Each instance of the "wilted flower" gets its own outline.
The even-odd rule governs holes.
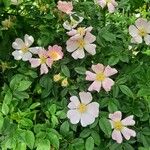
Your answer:
[[[54,82],[58,82],[59,81],[63,78],[60,74],[59,72],[59,74],[55,74],[53,77]]]
[[[18,38],[15,40],[16,41],[12,43],[12,47],[17,50],[13,51],[15,52],[12,52],[12,54],[14,57],[14,59],[19,60],[27,61],[32,57],[32,53],[36,54],[38,51],[39,47],[31,47],[30,49],[30,47],[33,43],[34,42],[34,38],[33,37],[26,34],[24,37],[24,42],[22,39]]]
[[[66,33],[70,36],[72,36],[72,38],[78,38],[84,36],[87,32],[91,32],[93,28],[94,27],[89,26],[91,27],[86,28],[84,27],[80,27],[76,29],[72,29],[72,30]]]
[[[129,116],[122,120],[121,121],[122,115],[123,114],[119,111],[114,112],[116,113],[110,114],[109,115],[110,120],[111,118],[110,122],[112,127],[112,129],[114,129],[112,133],[112,139],[116,141],[118,143],[122,143],[123,140],[122,135],[124,136],[126,140],[128,140],[132,137],[131,136],[135,137],[136,136],[136,132],[134,130],[127,128],[127,126],[131,126],[135,125],[135,121],[133,119],[133,115]]]
[[[70,99],[71,102],[68,104],[68,108],[70,109],[67,113],[67,117],[69,118],[71,123],[73,124],[77,124],[77,123],[81,122],[81,125],[84,127],[93,123],[94,123],[96,117],[97,118],[99,114],[99,104],[96,102],[90,102],[92,101],[92,97],[91,93],[87,92],[81,92],[79,93],[80,99],[81,100],[80,102],[77,96],[72,96]]]
[[[77,27],[79,23],[81,23],[83,21],[83,17],[79,17],[79,16],[75,14],[73,15],[79,19],[77,20],[75,20],[72,16],[71,14],[70,17],[70,21],[66,21],[63,23],[63,27],[67,30],[71,30]]]
[[[57,45],[53,45],[55,46],[49,46],[48,48],[48,52],[47,53],[50,58],[54,61],[56,61],[62,59],[63,57],[62,47]]]
[[[13,22],[11,20],[9,16],[9,19],[4,19],[6,20],[2,21],[2,26],[3,26],[5,30],[7,30],[13,26]]]
[[[63,79],[63,81],[61,83],[62,88],[63,87],[67,87],[69,83],[68,82],[67,78]]]
[[[96,46],[95,44],[91,44],[96,40],[96,37],[89,32],[88,31],[84,37],[75,38],[71,38],[67,41],[66,45],[67,43],[67,51],[69,52],[73,52],[72,55],[73,58],[76,59],[81,59],[85,57],[85,54],[84,49],[89,53],[92,55],[95,55],[96,53]]]
[[[51,68],[53,60],[52,62],[51,58],[48,57],[47,52],[47,51],[41,48],[38,53],[39,58],[32,58],[30,59],[31,67],[35,68],[41,65],[40,69],[41,75],[43,74],[47,74],[49,70],[48,69],[49,66]]]
[[[146,43],[148,45],[150,45],[150,20],[149,23],[146,19],[140,18],[135,21],[135,25],[130,25],[129,28],[129,33],[132,37],[131,42],[134,43],[142,43],[144,37],[145,44]]]
[[[96,64],[98,65],[92,65],[92,69],[94,72],[94,73],[90,71],[86,71],[86,80],[90,81],[94,81],[90,86],[88,89],[90,91],[95,91],[99,92],[101,89],[102,86],[107,92],[111,90],[111,87],[114,85],[114,81],[111,79],[109,77],[117,73],[118,72],[115,68],[111,68],[110,66],[105,67],[105,66],[101,64]]]
[[[108,10],[111,14],[112,13],[115,11],[116,6],[118,6],[118,3],[114,0],[98,0],[98,3],[103,9],[107,4]]]
[[[73,9],[73,7],[72,2],[60,1],[58,1],[57,6],[58,9],[63,12],[67,14],[71,14]]]

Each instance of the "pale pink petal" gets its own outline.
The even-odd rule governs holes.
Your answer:
[[[150,20],[147,24],[147,28],[146,29],[147,33],[150,33]]]
[[[81,103],[85,104],[89,104],[92,100],[92,96],[91,93],[87,92],[80,92],[79,94],[81,102]]]
[[[96,73],[103,73],[104,69],[104,65],[102,64],[98,64],[96,65],[92,65],[92,70]]]
[[[80,102],[77,96],[72,96],[71,98],[70,96],[70,101],[72,101],[68,104],[68,108],[73,109],[77,108],[80,104]]]
[[[130,25],[129,28],[129,34],[133,37],[138,36],[138,34],[139,30],[133,25]]]
[[[31,67],[34,68],[35,68],[39,66],[40,64],[40,59],[36,58],[32,58],[30,59]]]
[[[81,59],[85,57],[85,53],[83,49],[78,49],[72,53],[72,57],[75,59]]]
[[[51,67],[53,63],[52,59],[48,58],[47,58],[46,62],[47,66],[51,68]]]
[[[21,60],[22,59],[22,55],[23,55],[22,51],[20,51],[16,50],[12,52],[12,56],[13,55],[15,60]]]
[[[29,47],[33,44],[34,40],[34,38],[33,37],[26,34],[24,37],[25,43],[26,46]]]
[[[32,47],[28,49],[30,50],[29,51],[34,54],[38,54],[40,48],[41,50],[41,47]]]
[[[148,45],[150,45],[150,35],[148,33],[144,38],[145,43]]]
[[[122,131],[121,129],[121,132],[125,138],[125,139],[129,140],[131,136],[134,137],[136,136],[136,132],[133,130],[126,127],[123,127]]]
[[[91,81],[97,80],[96,79],[96,74],[89,71],[86,71],[86,80]]]
[[[101,88],[101,82],[99,81],[95,81],[89,86],[88,91],[95,91],[99,92]]]
[[[142,43],[142,41],[143,41],[141,36],[136,36],[132,38],[131,41],[133,43]]]
[[[127,117],[121,121],[124,126],[132,126],[136,123],[135,122],[133,119],[133,115]]]
[[[32,54],[29,52],[27,52],[22,55],[22,59],[23,61],[27,61],[31,59],[32,58]]]
[[[89,32],[87,32],[84,38],[84,40],[86,43],[86,44],[90,43],[90,44],[94,42],[96,39],[96,37],[92,34]]]
[[[87,32],[91,32],[93,28],[92,26],[88,27],[84,30]]]
[[[78,47],[78,42],[75,40],[73,40],[69,39],[66,44],[67,44],[67,50],[68,52],[72,52],[76,50]]]
[[[18,38],[15,40],[16,41],[12,43],[12,47],[15,49],[19,49],[18,50],[22,48],[23,47],[25,47],[25,44],[22,39]]]
[[[142,18],[140,18],[136,20],[135,23],[136,27],[139,29],[144,28],[144,30],[147,25],[147,20]]]
[[[98,0],[99,5],[103,8],[106,6],[106,0]]]
[[[121,132],[119,130],[115,130],[115,128],[112,133],[112,139],[116,141],[116,142],[120,144],[120,142],[121,144],[123,140],[122,137]]]
[[[95,117],[87,112],[86,113],[82,113],[81,116],[81,124],[83,127],[87,127],[86,126],[91,124],[94,123],[95,119]]]
[[[117,73],[118,71],[114,68],[109,67],[111,66],[107,66],[104,71],[105,76],[108,77],[113,75]]]
[[[114,112],[113,114],[109,114],[109,118],[113,121],[120,121],[122,117],[122,113],[119,111]]]
[[[115,7],[112,3],[108,2],[110,3],[107,3],[108,10],[111,14],[112,13],[115,11]]]
[[[95,55],[96,54],[96,50],[94,49],[96,49],[96,45],[94,44],[86,44],[84,47],[87,52],[92,55]]]
[[[71,120],[69,121],[73,124],[77,124],[80,120],[81,116],[79,112],[75,109],[76,110],[69,110],[67,113],[67,117]]]
[[[102,82],[102,86],[106,92],[110,91],[112,86],[114,85],[114,81],[113,80],[109,78],[105,78],[104,82],[103,80]]]
[[[70,31],[66,33],[70,36],[75,36],[73,35],[77,34],[77,30],[73,29]]]
[[[109,120],[109,121],[111,125],[112,129],[114,129],[114,125],[112,120]]]
[[[47,68],[46,64],[42,64],[40,69],[41,75],[43,74],[47,74],[48,72],[48,66]]]
[[[99,104],[97,102],[93,102],[87,105],[87,109],[88,113],[89,113],[95,117],[98,117],[99,113]]]
[[[111,2],[115,7],[119,5],[118,4],[115,0],[111,0]]]

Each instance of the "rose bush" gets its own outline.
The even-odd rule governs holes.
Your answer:
[[[150,146],[150,59],[150,7],[149,0],[78,0],[68,1],[46,0],[0,0],[0,19],[1,23],[0,28],[0,80],[1,84],[0,91],[0,149],[5,150],[9,149],[16,150],[26,150],[30,149],[43,150],[138,150],[149,150]]]

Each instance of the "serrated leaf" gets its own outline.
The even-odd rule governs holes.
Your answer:
[[[86,68],[84,67],[76,67],[75,70],[78,74],[83,74],[81,75],[85,74],[86,70]]]
[[[69,68],[65,65],[63,65],[62,67],[61,65],[61,70],[63,74],[67,77],[70,77],[70,72]]]
[[[18,87],[17,90],[20,91],[24,91],[28,89],[32,83],[31,81],[26,81],[24,80],[20,82]]]
[[[130,88],[125,85],[119,85],[120,90],[126,95],[129,97],[130,97],[134,98],[134,94],[133,93],[130,89]]]
[[[26,143],[29,148],[32,149],[33,149],[35,141],[35,137],[32,131],[27,130],[25,134]]]
[[[50,141],[47,139],[43,140],[42,140],[38,143],[37,148],[36,150],[50,150],[51,149],[50,145]]]

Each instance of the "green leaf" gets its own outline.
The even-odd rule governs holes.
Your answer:
[[[4,120],[3,116],[0,115],[0,130],[1,130],[3,126]]]
[[[58,136],[53,133],[50,132],[49,135],[49,137],[51,145],[57,149],[59,149],[59,140]]]
[[[26,144],[24,143],[18,143],[16,146],[15,150],[26,150],[27,148],[26,149]]]
[[[49,106],[48,110],[50,113],[50,114],[54,115],[56,112],[56,104],[51,104],[53,105]]]
[[[27,146],[31,149],[33,149],[35,141],[35,139],[34,135],[32,131],[27,130],[26,133],[25,137]]]
[[[30,106],[30,109],[34,109],[39,106],[42,105],[38,102],[34,103]]]
[[[20,82],[18,87],[17,90],[20,91],[24,91],[28,89],[32,83],[31,81],[26,81],[24,80]]]
[[[94,140],[91,136],[86,140],[85,145],[85,149],[88,150],[93,150],[94,148]]]
[[[93,138],[94,139],[94,143],[98,146],[100,145],[101,141],[99,133],[93,130],[91,133],[91,135]]]
[[[10,104],[12,100],[12,94],[10,90],[8,90],[4,98],[4,99],[3,103],[8,104]]]
[[[75,71],[79,74],[84,75],[86,71],[86,68],[84,67],[75,67]]]
[[[26,118],[22,118],[19,122],[20,124],[24,126],[31,127],[33,126],[33,123],[30,119]]]
[[[112,66],[116,65],[119,61],[119,58],[116,56],[111,56],[109,60],[108,59],[108,64]]]
[[[109,137],[111,136],[111,132],[112,128],[111,130],[111,125],[108,119],[107,119],[103,117],[101,119],[100,117],[99,124],[99,125],[102,131]]]
[[[38,143],[37,148],[36,150],[50,150],[51,149],[50,145],[50,141],[47,139],[43,140],[42,140]]]
[[[26,92],[13,91],[15,92],[13,93],[16,98],[23,100],[24,99],[28,99],[29,97],[28,93]]]
[[[2,112],[5,116],[6,115],[9,113],[9,108],[7,104],[3,103],[2,108]]]
[[[125,85],[119,85],[120,90],[126,95],[129,97],[130,97],[134,98],[134,94],[133,93],[130,89],[130,88]]]
[[[68,121],[65,121],[60,127],[60,133],[65,136],[68,134],[69,130],[69,125]]]
[[[91,130],[89,129],[84,129],[80,134],[81,139],[82,138],[86,138],[91,134]]]
[[[62,65],[64,66],[61,66],[61,70],[66,77],[70,77],[70,73],[69,69],[66,65]]]
[[[111,100],[110,100],[108,104],[108,108],[109,112],[112,112],[110,113],[117,111],[118,109],[117,105]]]

